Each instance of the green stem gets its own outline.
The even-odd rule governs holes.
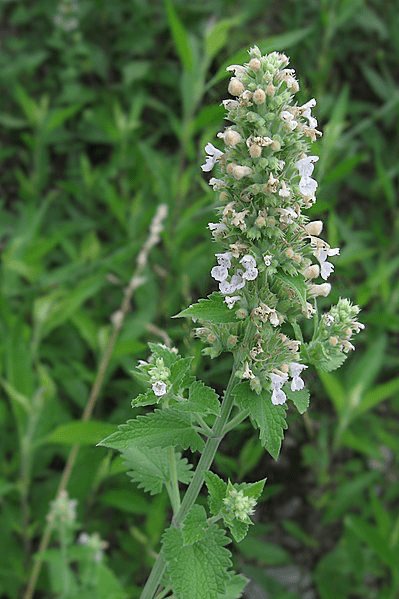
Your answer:
[[[241,410],[238,414],[227,423],[226,424],[223,430],[223,434],[225,435],[226,434],[237,426],[247,418],[249,414],[249,410],[245,409],[246,410]]]
[[[171,483],[170,488],[169,494],[172,506],[174,516],[176,516],[180,508],[181,503],[180,500],[180,493],[178,483],[177,471],[176,467],[175,452],[173,447],[169,447],[169,470]]]
[[[192,480],[186,492],[178,512],[172,521],[172,526],[179,528],[196,500],[203,484],[205,474],[209,469],[213,461],[220,443],[224,435],[224,428],[230,416],[233,407],[234,399],[232,392],[236,383],[236,379],[235,375],[237,368],[241,361],[241,352],[237,352],[232,371],[224,396],[219,416],[218,416],[212,429],[212,434],[208,439],[206,443]],[[161,550],[142,592],[140,599],[153,599],[158,587],[161,582],[166,566],[166,561],[162,550]],[[253,334],[253,325],[250,324],[247,328],[242,345],[242,351],[246,351],[248,342]]]

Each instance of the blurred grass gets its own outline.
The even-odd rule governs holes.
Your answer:
[[[265,460],[245,424],[225,445],[216,465],[224,476],[254,478],[267,474],[273,492],[260,510],[261,520],[272,524],[272,531],[257,527],[254,543],[278,543],[284,556],[311,574],[310,591],[323,599],[397,597],[398,526],[399,294],[399,217],[397,193],[399,164],[398,10],[382,0],[254,1],[208,0],[204,2],[120,0],[79,1],[78,28],[66,32],[53,21],[59,7],[48,0],[25,3],[9,0],[0,5],[0,79],[4,91],[0,105],[1,149],[0,221],[1,267],[0,326],[1,428],[0,494],[3,543],[9,549],[0,570],[0,596],[16,598],[26,581],[32,558],[69,449],[55,434],[75,426],[71,443],[79,438],[79,421],[111,330],[110,317],[118,308],[157,205],[167,202],[170,214],[159,246],[152,251],[144,285],[138,289],[115,351],[94,419],[110,426],[130,417],[130,399],[142,389],[130,373],[138,358],[146,358],[145,342],[160,339],[149,326],[154,324],[194,359],[197,374],[221,390],[230,368],[228,359],[209,364],[190,336],[189,324],[176,323],[170,316],[213,289],[209,274],[215,250],[206,229],[212,214],[213,197],[199,170],[205,145],[221,127],[228,65],[245,59],[246,49],[257,43],[262,51],[285,50],[302,83],[298,102],[315,97],[323,138],[317,143],[319,198],[309,215],[324,219],[329,244],[342,247],[329,302],[346,295],[362,307],[361,320],[367,325],[343,371],[308,379],[312,397],[311,410],[305,421],[292,413],[285,451],[277,465]],[[79,519],[90,532],[97,530],[110,541],[108,563],[132,598],[137,596],[151,562],[151,551],[157,549],[167,511],[164,498],[151,505],[131,485],[117,460],[92,445],[82,448],[69,485],[70,495],[79,499]],[[255,578],[277,598],[298,596],[299,591],[274,582],[260,564]],[[281,519],[278,506],[299,495],[306,508]],[[42,597],[50,597],[48,574],[44,570],[39,583]],[[129,509],[129,496],[142,510]],[[325,584],[333,577],[336,587]]]

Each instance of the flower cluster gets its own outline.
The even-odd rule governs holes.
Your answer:
[[[98,533],[94,533],[90,535],[86,532],[82,532],[78,538],[78,543],[85,546],[89,549],[92,561],[99,563],[103,560],[104,551],[108,546],[108,542],[101,539],[100,535]]]
[[[299,107],[293,98],[300,88],[294,70],[287,67],[289,60],[285,55],[275,52],[263,57],[258,47],[249,50],[250,60],[246,65],[231,65],[227,70],[233,73],[227,90],[235,98],[223,101],[231,125],[217,135],[225,143],[222,150],[209,143],[205,147],[207,158],[202,168],[206,173],[217,167],[221,174],[208,182],[219,195],[219,222],[208,224],[214,238],[224,250],[216,254],[217,265],[210,270],[229,309],[234,309],[239,325],[224,332],[224,339],[234,336],[238,340],[231,348],[221,342],[220,328],[205,321],[197,334],[215,347],[209,352],[213,357],[223,349],[232,349],[240,340],[240,324],[250,318],[256,331],[252,344],[237,373],[240,378],[247,379],[253,390],[269,389],[274,404],[282,404],[286,399],[283,385],[291,385],[291,391],[301,390],[305,385],[299,374],[305,369],[304,354],[301,350],[302,336],[289,337],[301,319],[316,317],[315,298],[328,295],[332,287],[326,281],[335,268],[328,259],[339,254],[339,248],[332,248],[320,236],[324,224],[320,221],[310,222],[302,211],[314,205],[317,182],[312,176],[318,156],[309,154],[310,142],[322,136],[312,111],[316,103],[314,98]],[[328,341],[341,351],[347,351],[349,339],[334,333]],[[318,277],[325,281],[317,284]]]
[[[229,484],[228,495],[223,500],[227,512],[231,514],[235,518],[243,522],[251,523],[250,516],[254,514],[254,508],[257,502],[255,498],[245,495],[243,490],[237,490]]]
[[[60,526],[64,526],[67,528],[74,528],[76,520],[76,516],[77,500],[73,499],[69,499],[67,491],[61,491],[56,499],[50,503],[50,510],[47,517],[48,521]]]
[[[76,30],[79,26],[79,6],[75,0],[62,0],[58,5],[56,13],[53,18],[55,25],[56,25],[66,32],[72,31]]]

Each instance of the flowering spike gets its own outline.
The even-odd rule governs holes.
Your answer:
[[[273,404],[280,405],[286,402],[286,390],[301,391],[305,384],[300,375],[306,367],[303,362],[310,357],[301,334],[297,339],[290,339],[289,330],[298,331],[301,318],[317,318],[314,298],[327,296],[331,290],[330,283],[316,281],[320,276],[325,282],[334,271],[334,265],[326,259],[339,253],[339,248],[332,248],[319,237],[323,228],[322,220],[310,222],[303,212],[316,201],[317,180],[312,176],[319,157],[309,152],[310,141],[321,135],[312,112],[316,105],[314,97],[299,106],[293,96],[300,88],[293,68],[288,68],[289,59],[276,51],[263,57],[258,47],[249,49],[250,61],[245,65],[233,65],[227,69],[233,74],[227,89],[234,98],[222,101],[231,125],[217,135],[226,144],[223,152],[208,143],[205,149],[208,155],[203,170],[208,171],[216,165],[220,172],[219,178],[210,178],[210,184],[216,192],[220,190],[220,222],[208,224],[213,236],[224,250],[216,255],[217,265],[212,268],[211,275],[217,282],[225,303],[230,311],[239,303],[236,311],[237,325],[230,324],[229,334],[238,339],[241,328],[250,317],[256,331],[252,346],[243,351],[242,363],[237,372],[238,378],[256,381],[256,391],[269,390]],[[345,353],[353,348],[348,336],[336,329],[324,339],[330,351]],[[221,334],[209,323],[212,333],[207,339],[216,339],[217,349],[208,353],[215,356],[220,352]],[[240,343],[229,344],[225,341],[224,350],[236,351]],[[352,324],[350,330],[357,332],[360,326]]]

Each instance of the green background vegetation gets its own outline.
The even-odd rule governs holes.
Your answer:
[[[226,65],[246,60],[246,50],[256,43],[263,52],[285,51],[300,80],[299,104],[315,96],[322,137],[312,151],[321,155],[314,174],[319,182],[318,201],[308,215],[324,221],[327,242],[342,249],[325,306],[343,296],[360,305],[366,329],[356,340],[357,349],[340,371],[321,375],[306,371],[312,406],[305,418],[291,411],[281,458],[276,462],[262,450],[249,423],[225,439],[214,469],[234,481],[268,479],[250,536],[234,549],[237,568],[253,580],[245,594],[276,599],[394,599],[399,597],[399,375],[399,216],[397,194],[399,163],[399,13],[397,4],[376,0],[247,0],[241,3],[228,0],[83,0],[79,3],[78,28],[67,32],[53,22],[57,7],[53,0],[2,0],[0,12],[1,149],[0,216],[1,272],[0,321],[0,527],[1,533],[0,598],[18,599],[27,583],[48,510],[72,444],[82,444],[67,490],[78,502],[79,529],[99,533],[109,544],[105,561],[109,574],[104,599],[137,598],[145,581],[170,513],[165,493],[150,499],[131,482],[119,457],[95,444],[133,413],[129,402],[143,388],[130,372],[147,354],[146,342],[170,339],[184,355],[193,355],[196,375],[221,392],[229,375],[229,357],[211,361],[201,356],[201,344],[190,336],[191,324],[170,317],[216,288],[209,274],[216,250],[207,227],[216,199],[198,166],[204,162],[203,146],[222,128],[222,99],[228,97]],[[79,422],[112,331],[111,316],[118,309],[158,204],[170,207],[161,243],[151,251],[143,285],[136,292],[110,361],[90,425]],[[37,598],[51,598],[57,593],[57,561],[49,550],[38,583]]]

